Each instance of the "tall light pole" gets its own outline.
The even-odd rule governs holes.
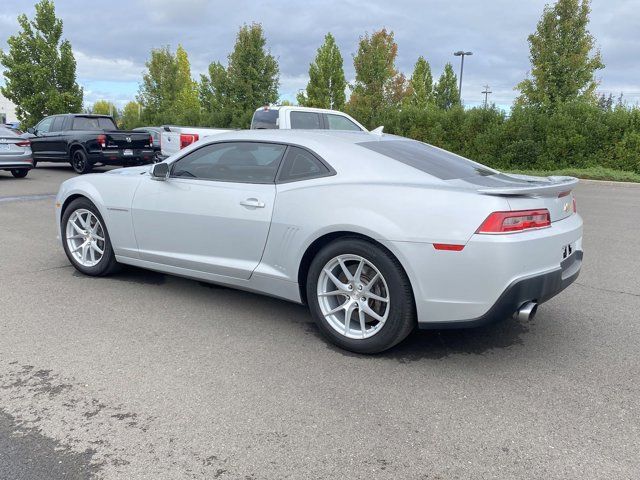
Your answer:
[[[473,55],[473,52],[469,51],[465,52],[465,51],[460,50],[455,52],[454,51],[454,56],[461,56],[461,65],[459,83],[459,91],[460,99],[462,102],[462,82],[464,63],[464,57],[467,56]]]

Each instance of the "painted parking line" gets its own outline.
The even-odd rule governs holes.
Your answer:
[[[57,194],[35,194],[31,195],[9,196],[4,197],[0,197],[0,203],[4,203],[26,201],[34,201],[54,199]]]

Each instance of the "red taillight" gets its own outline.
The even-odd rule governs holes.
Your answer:
[[[577,213],[577,204],[575,199],[574,197],[572,202],[573,206],[573,212],[576,213]]]
[[[97,136],[97,142],[101,148],[106,148],[106,135],[105,135],[102,134]]]
[[[151,134],[149,137],[149,147],[152,148],[153,148],[153,137]]]
[[[548,209],[541,209],[537,210],[510,211],[502,212],[494,212],[488,216],[475,233],[488,234],[512,233],[532,229],[542,228],[550,226],[550,215]]]
[[[455,251],[462,251],[464,247],[464,245],[458,244],[450,244],[434,243],[433,245],[436,250]]]
[[[180,136],[180,147],[181,149],[186,147],[191,144],[199,140],[199,135],[194,133],[192,134],[185,134],[181,133]]]
[[[17,142],[15,145],[19,147],[29,147],[31,144],[32,143],[28,140],[22,140],[24,141]]]

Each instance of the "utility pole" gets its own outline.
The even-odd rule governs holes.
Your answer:
[[[464,63],[464,57],[467,56],[473,55],[473,52],[469,51],[466,52],[461,50],[453,53],[454,56],[461,56],[461,66],[460,71],[459,86],[459,90],[460,100],[462,103],[462,82]]]
[[[490,86],[488,85],[486,85],[484,86],[485,90],[480,93],[483,93],[485,95],[484,106],[484,108],[487,108],[488,104],[488,94],[490,94],[493,92],[489,90]]]

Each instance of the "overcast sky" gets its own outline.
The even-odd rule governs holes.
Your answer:
[[[394,32],[398,47],[397,68],[409,76],[419,54],[430,62],[435,79],[439,76],[445,63],[451,61],[459,73],[459,57],[453,57],[452,52],[461,49],[473,51],[473,56],[465,59],[463,98],[466,105],[479,104],[483,98],[483,85],[488,84],[493,92],[489,100],[507,107],[517,93],[512,89],[529,71],[527,35],[534,31],[546,2],[542,0],[491,0],[482,2],[475,0],[327,0],[323,1],[283,0],[228,1],[186,0],[113,0],[97,3],[80,0],[56,0],[57,15],[64,20],[64,36],[71,41],[78,66],[78,81],[84,88],[86,105],[102,98],[112,100],[120,106],[135,97],[149,51],[154,47],[182,44],[189,54],[194,78],[205,72],[210,61],[219,60],[225,65],[239,26],[245,23],[260,22],[264,27],[269,48],[280,63],[280,98],[293,99],[298,89],[306,87],[308,67],[327,32],[334,34],[343,55],[347,80],[354,78],[352,57],[360,35],[385,27]],[[606,68],[597,74],[601,82],[599,91],[617,95],[622,92],[630,103],[640,102],[640,63],[637,59],[640,43],[640,11],[637,0],[593,0],[590,29],[602,53]],[[6,39],[18,29],[16,18],[19,13],[34,14],[33,2],[24,0],[0,0],[0,48],[6,49]]]

